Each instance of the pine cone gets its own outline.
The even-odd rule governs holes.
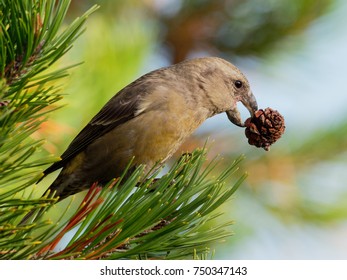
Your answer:
[[[248,143],[257,147],[261,147],[268,151],[271,145],[279,139],[283,134],[285,129],[285,125],[283,116],[277,111],[270,108],[260,109],[255,112],[252,118],[248,118],[245,123],[246,128],[245,133],[248,139]]]

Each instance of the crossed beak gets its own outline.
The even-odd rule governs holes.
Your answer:
[[[258,110],[258,107],[256,99],[251,90],[250,90],[247,95],[246,95],[240,100],[244,106],[245,106],[252,116],[254,115],[254,112]],[[241,118],[240,112],[239,112],[237,107],[235,104],[235,108],[226,111],[229,120],[234,124],[241,127],[244,127],[245,125]]]

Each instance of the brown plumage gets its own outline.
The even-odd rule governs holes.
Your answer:
[[[62,168],[61,172],[48,189],[61,199],[88,188],[95,182],[104,185],[112,179],[120,176],[131,159],[134,157],[133,166],[140,164],[146,164],[146,170],[150,170],[154,164],[164,162],[177,150],[180,145],[202,122],[216,114],[226,112],[230,121],[239,126],[244,126],[235,103],[240,100],[252,114],[257,110],[257,103],[250,89],[247,79],[236,67],[223,59],[210,57],[190,60],[151,72],[141,77],[117,93],[82,130],[71,143],[61,156],[61,160],[55,163],[44,171],[45,175]]]

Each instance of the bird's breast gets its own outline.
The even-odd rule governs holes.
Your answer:
[[[140,116],[138,122],[135,126],[135,131],[132,133],[135,135],[134,152],[135,158],[141,163],[145,163],[151,165],[155,164],[157,162],[163,162],[173,154],[187,137],[195,130],[197,124],[193,121],[193,117],[187,112],[175,114],[169,111],[162,112],[152,111]]]

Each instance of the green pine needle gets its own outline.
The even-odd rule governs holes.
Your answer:
[[[80,259],[97,259],[101,258],[112,259],[160,258],[171,259],[192,257],[194,251],[201,253],[205,252],[207,247],[213,242],[222,240],[232,234],[228,229],[233,222],[226,222],[221,225],[213,225],[213,221],[222,214],[215,210],[230,198],[245,177],[241,176],[234,184],[230,183],[231,177],[236,170],[241,158],[236,161],[215,179],[211,179],[207,175],[211,173],[221,159],[215,159],[205,169],[205,150],[196,150],[189,159],[178,161],[166,175],[157,180],[154,174],[139,185],[139,180],[142,176],[142,167],[138,168],[127,180],[119,180],[111,187],[105,187],[92,198],[94,202],[102,198],[103,202],[92,209],[79,225],[77,230],[64,250],[58,253],[46,252],[44,256],[36,255],[35,258],[65,259],[69,258]],[[80,209],[86,206],[84,202]],[[76,218],[71,217],[70,222]]]
[[[50,206],[54,200],[45,198],[28,200],[17,199],[20,193],[33,185],[42,175],[38,167],[54,161],[53,157],[37,158],[36,152],[42,144],[43,140],[35,140],[30,137],[40,126],[50,112],[57,107],[49,107],[61,99],[60,88],[57,82],[68,75],[68,71],[71,67],[49,71],[51,66],[71,48],[73,43],[83,32],[83,26],[88,16],[97,9],[96,5],[62,31],[61,29],[70,1],[66,0],[59,1],[51,0],[0,0],[0,259],[25,258],[36,252],[39,245],[44,243],[44,240],[52,237],[50,234],[57,229],[47,230],[44,235],[36,237],[32,235],[37,229],[48,225],[45,221],[34,226],[15,226],[22,216],[32,209],[44,209]]]

